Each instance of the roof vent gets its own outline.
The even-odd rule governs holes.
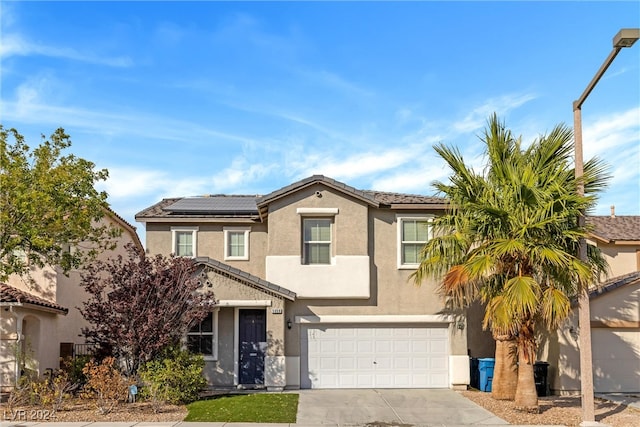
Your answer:
[[[611,214],[611,218],[615,218],[615,205],[611,205],[610,210]]]

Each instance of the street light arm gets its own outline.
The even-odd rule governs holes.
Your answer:
[[[621,49],[620,47],[615,47],[609,54],[603,63],[600,68],[589,83],[586,88],[582,94],[577,100],[573,102],[573,111],[580,109],[582,105],[606,71],[613,61]]]

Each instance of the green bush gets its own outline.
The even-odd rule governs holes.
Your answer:
[[[172,404],[189,403],[198,399],[199,393],[207,384],[203,376],[204,360],[201,355],[196,355],[184,350],[173,349],[168,351],[162,359],[147,362],[139,369],[138,373],[143,385],[140,396],[150,401],[154,406],[162,402],[167,402]]]
[[[83,371],[85,365],[91,361],[92,357],[91,355],[81,355],[74,357],[67,357],[60,360],[60,369],[65,372],[70,382],[75,385],[79,389],[86,384],[87,380],[85,373]]]

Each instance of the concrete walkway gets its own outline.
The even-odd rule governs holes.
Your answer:
[[[346,425],[441,425],[504,425],[509,424],[452,390],[413,389],[409,390],[387,389],[359,389],[357,390],[300,390],[297,422],[304,425],[319,424]]]

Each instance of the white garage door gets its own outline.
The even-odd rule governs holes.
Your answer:
[[[593,328],[592,333],[592,340],[594,385],[595,391],[603,393],[610,392],[640,392],[640,328],[625,329],[605,328]]]
[[[302,328],[301,345],[301,388],[449,388],[448,363],[449,347],[447,326],[433,327],[364,325],[360,326],[318,326],[314,325]]]

